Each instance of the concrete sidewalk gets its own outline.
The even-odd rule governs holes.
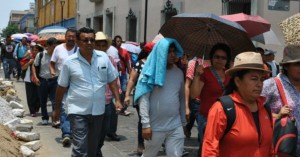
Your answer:
[[[41,125],[41,114],[39,113],[37,117],[30,117],[26,100],[25,83],[23,82],[16,82],[15,80],[14,84],[18,95],[22,101],[21,104],[23,104],[27,113],[25,118],[33,120],[34,124],[33,132],[37,132],[41,134],[42,148],[37,151],[37,157],[64,157],[71,156],[71,147],[67,148],[63,147],[61,141],[61,130],[53,128],[49,125],[45,126]],[[132,114],[129,116],[119,116],[118,130],[117,133],[121,138],[121,141],[117,142],[113,141],[109,141],[109,137],[105,142],[104,146],[102,149],[103,155],[106,157],[139,157],[136,153],[137,143],[137,125],[138,117],[135,109],[131,106],[127,109],[134,114]],[[193,157],[197,156],[198,143],[196,136],[196,127],[194,127],[192,131],[192,137],[185,140],[185,150],[189,152],[187,156]],[[52,109],[49,103],[48,108],[49,115],[51,115]],[[164,157],[165,153],[161,151],[159,154],[159,157]],[[1,77],[3,77],[3,70],[0,71]]]

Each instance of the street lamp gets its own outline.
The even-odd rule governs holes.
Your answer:
[[[65,2],[65,0],[60,0],[61,6],[61,26],[65,26],[63,24],[64,19],[63,21],[63,9]]]

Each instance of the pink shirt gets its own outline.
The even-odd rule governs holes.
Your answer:
[[[192,80],[193,80],[194,76],[194,72],[196,60],[193,59],[189,61],[187,70],[186,75],[186,77]],[[204,62],[203,62],[201,58],[197,58],[198,64],[200,64],[198,65],[203,64],[203,68],[210,66]]]
[[[114,96],[108,85],[106,85],[105,96],[105,104],[110,104],[112,99]],[[108,56],[111,62],[116,69],[117,69],[117,65],[114,59],[110,56]],[[119,93],[121,93],[121,91],[119,77],[117,78],[117,82],[119,89]]]

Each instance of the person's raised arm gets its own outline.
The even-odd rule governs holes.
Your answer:
[[[200,76],[203,74],[203,66],[198,64],[198,62],[196,62],[194,73],[194,79],[192,81],[190,88],[190,97],[193,99],[197,98],[201,93],[202,89],[204,85],[204,83],[200,80]]]

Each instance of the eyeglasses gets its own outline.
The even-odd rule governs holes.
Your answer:
[[[216,59],[227,60],[227,57],[223,56],[215,55],[214,54],[213,59]]]
[[[94,43],[95,41],[95,39],[81,39],[80,41],[84,42],[85,43]]]

